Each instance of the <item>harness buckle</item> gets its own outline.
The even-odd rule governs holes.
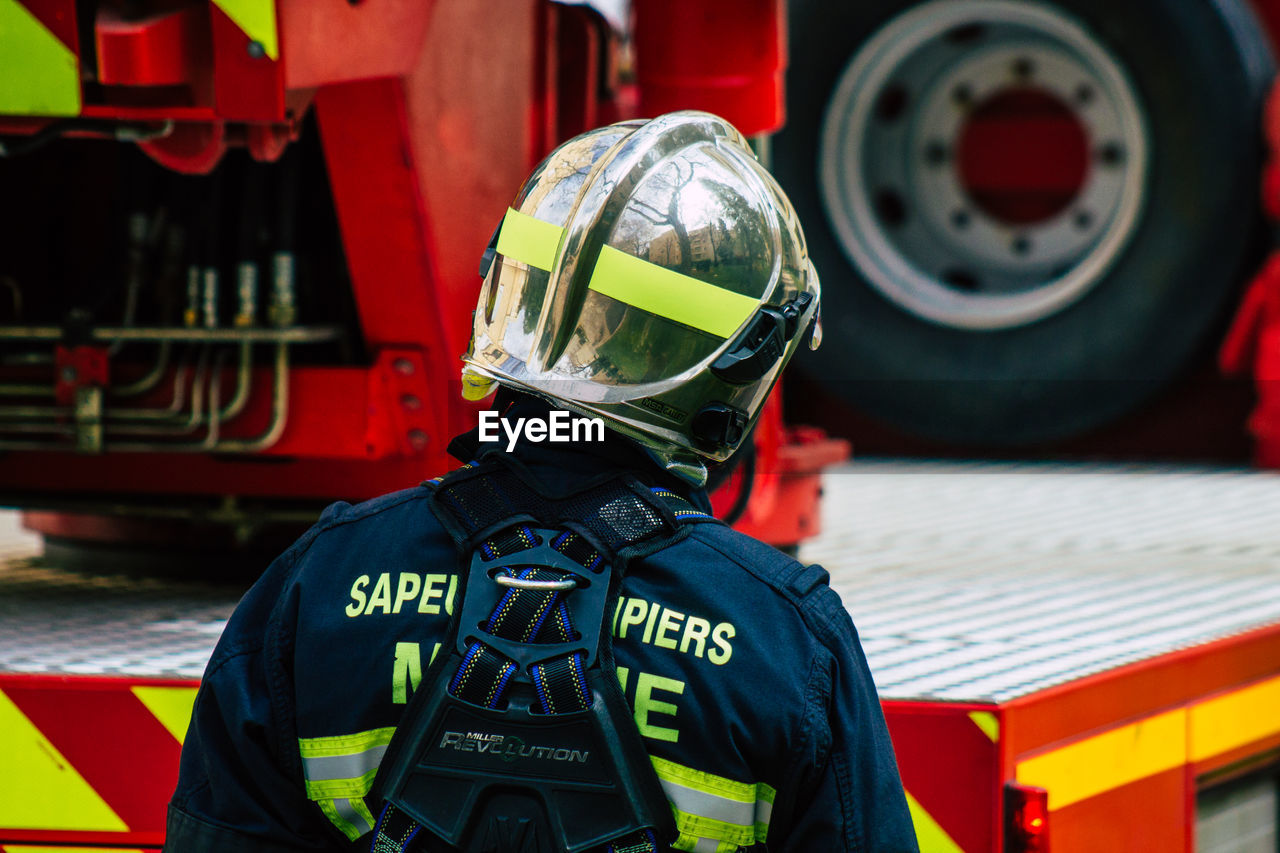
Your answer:
[[[614,671],[607,632],[608,605],[616,596],[614,574],[603,559],[590,570],[550,546],[561,531],[533,529],[538,545],[503,557],[487,560],[480,550],[474,550],[448,653],[439,655],[415,693],[378,772],[370,798],[385,803],[458,852],[473,853],[507,850],[535,853],[583,853],[630,834],[654,828],[667,837],[674,837],[670,808],[657,780]],[[571,590],[559,601],[569,612],[576,635],[564,642],[520,642],[495,635],[486,628],[511,589],[547,592],[562,588]],[[449,673],[460,673],[479,643],[510,660],[512,668],[501,685],[507,706],[486,708],[451,693]],[[531,674],[546,661],[580,654],[587,707],[562,713],[540,711],[538,689]],[[517,570],[550,569],[565,575],[563,580],[539,581],[515,576]]]
[[[576,580],[569,578],[559,581],[543,581],[522,579],[510,574],[499,573],[491,578],[497,583],[505,587],[530,590],[555,591],[567,591],[575,588],[579,585]]]

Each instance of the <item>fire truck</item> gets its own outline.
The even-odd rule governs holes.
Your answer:
[[[136,542],[147,537],[219,547],[265,543],[336,497],[367,499],[447,469],[447,439],[475,425],[476,409],[460,401],[459,368],[478,281],[475,262],[520,180],[558,141],[637,109],[619,82],[615,31],[591,8],[528,1],[510,4],[358,2],[322,8],[269,1],[143,3],[5,0],[0,5],[0,177],[9,198],[22,198],[0,220],[4,250],[0,305],[0,490],[34,511],[28,523],[55,536]],[[806,430],[785,432],[777,402],[757,430],[754,501],[733,485],[718,500],[741,505],[742,524],[781,544],[798,543],[814,520],[818,469],[848,452],[845,444]],[[735,116],[745,133],[761,135],[781,122],[781,6],[759,3],[747,18],[774,50],[742,64],[746,77],[724,88],[744,99]],[[651,108],[662,111],[696,83],[681,79]]]
[[[827,474],[824,532],[802,548],[802,558],[823,564],[854,618],[880,693],[922,850],[926,853],[1177,853],[1270,853],[1278,849],[1280,802],[1280,539],[1275,532],[1280,483],[1271,473],[1184,467],[860,460]],[[68,570],[10,517],[0,537],[0,847],[14,853],[62,850],[154,851],[162,841],[165,807],[176,780],[178,755],[203,667],[243,587],[198,580]]]
[[[102,571],[113,552],[96,551],[96,570],[67,569],[58,546],[67,540],[197,546],[225,567],[232,545],[270,547],[332,498],[366,498],[445,469],[445,439],[475,424],[456,383],[480,252],[520,179],[561,138],[615,118],[693,106],[724,114],[750,135],[796,201],[825,281],[826,345],[802,369],[828,393],[904,430],[955,441],[1015,445],[1086,429],[1141,404],[1212,343],[1258,250],[1261,101],[1273,69],[1265,22],[1280,14],[1274,3],[945,0],[864,4],[636,0],[626,42],[595,8],[543,1],[0,0],[0,182],[10,203],[0,210],[0,488],[47,544],[10,530],[0,543],[0,850],[156,850],[197,680],[242,586],[193,570],[189,549],[168,578]],[[893,735],[922,847],[929,851],[1274,850],[1280,656],[1275,480],[1264,474],[1176,469],[1018,469],[861,462],[827,479],[826,533],[803,553],[827,566],[862,632]],[[755,489],[732,483],[715,501],[750,532],[789,546],[816,534],[817,472],[848,449],[812,429],[786,428],[775,403],[756,434]]]

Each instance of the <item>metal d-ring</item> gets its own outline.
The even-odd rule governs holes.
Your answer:
[[[501,585],[512,588],[543,591],[566,591],[577,587],[577,580],[571,576],[561,580],[546,580],[542,581],[522,579],[510,574],[501,573],[493,576],[493,580]]]

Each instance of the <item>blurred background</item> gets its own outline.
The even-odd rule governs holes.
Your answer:
[[[1272,98],[1280,4],[1274,0],[600,0],[0,0],[0,379],[0,527],[0,844],[156,847],[195,680],[239,592],[328,504],[404,488],[452,467],[445,444],[477,421],[457,386],[482,253],[521,181],[557,143],[599,124],[680,109],[708,109],[735,122],[796,204],[823,287],[824,345],[796,358],[714,506],[738,528],[828,567],[862,634],[884,702],[924,851],[1277,851],[1280,794],[1280,456],[1280,261],[1270,256],[1280,204],[1280,101]],[[714,232],[682,258],[694,276]]]

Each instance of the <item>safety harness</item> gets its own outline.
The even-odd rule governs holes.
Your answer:
[[[671,812],[617,680],[607,617],[615,609],[627,560],[663,549],[686,535],[688,524],[716,521],[671,490],[647,486],[628,474],[600,478],[571,495],[548,496],[518,462],[495,452],[435,482],[431,507],[458,546],[466,574],[462,600],[447,640],[406,711],[378,771],[371,797],[383,805],[372,842],[372,853],[457,850],[466,853],[583,853],[655,853],[676,835]]]

